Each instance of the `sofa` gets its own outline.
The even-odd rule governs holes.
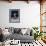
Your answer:
[[[10,40],[16,39],[15,40],[20,40],[21,43],[30,43],[30,42],[33,42],[34,38],[32,34],[33,31],[30,29],[29,28],[9,28],[9,31],[11,33],[7,38],[10,38]],[[24,31],[22,32],[22,31]],[[24,33],[23,33],[24,32]]]

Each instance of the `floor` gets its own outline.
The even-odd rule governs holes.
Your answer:
[[[22,43],[13,45],[7,44],[3,45],[6,46],[46,46],[45,42],[44,44],[42,40],[40,40],[36,41],[38,40],[34,41],[33,43]],[[1,44],[0,46],[2,46]]]
[[[30,44],[27,43],[21,45],[23,46],[46,46],[45,42],[44,44],[42,40],[40,40],[36,41],[38,40],[34,41],[33,43],[28,43]]]

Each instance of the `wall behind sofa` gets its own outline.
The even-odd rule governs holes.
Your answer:
[[[22,3],[21,1],[19,2],[16,1],[11,3],[0,1],[0,27],[15,27],[19,28],[17,27],[21,28],[26,27],[24,28],[30,27],[31,28],[33,26],[40,26],[40,4],[36,1],[32,2],[32,1],[28,4],[25,2],[23,1]],[[20,23],[9,23],[9,9],[20,9]]]

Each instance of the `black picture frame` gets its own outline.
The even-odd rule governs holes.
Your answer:
[[[9,22],[12,23],[20,23],[20,9],[10,9],[9,12]]]

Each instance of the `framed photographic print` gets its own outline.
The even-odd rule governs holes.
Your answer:
[[[9,22],[12,23],[19,23],[20,21],[20,9],[10,9],[9,14]]]

